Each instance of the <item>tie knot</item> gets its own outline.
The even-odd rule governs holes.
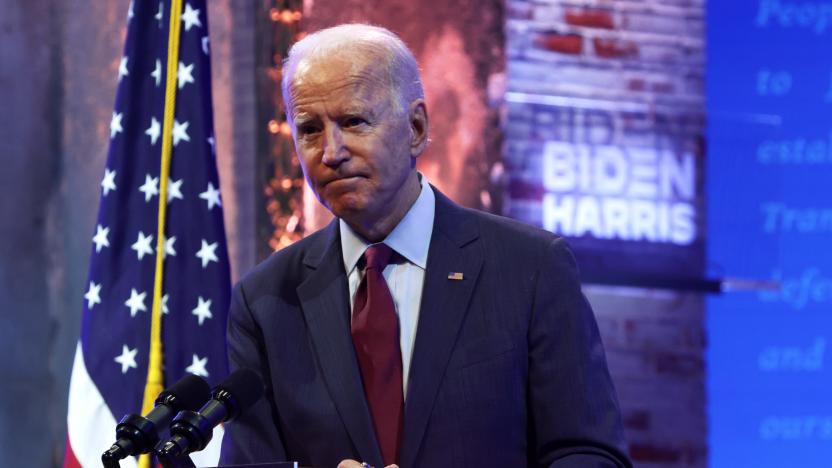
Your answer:
[[[364,253],[366,264],[366,268],[375,268],[381,270],[385,268],[391,259],[392,253],[392,249],[385,244],[381,243],[369,246]]]

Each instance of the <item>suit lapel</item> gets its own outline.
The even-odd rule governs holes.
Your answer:
[[[472,217],[434,189],[436,197],[436,208],[434,226],[430,244],[416,339],[410,369],[409,384],[405,406],[405,420],[400,461],[403,467],[413,466],[448,362],[466,313],[483,261],[480,245],[477,241],[478,230]],[[461,273],[462,279],[448,279],[452,273]]]
[[[381,465],[382,458],[363,388],[360,372],[354,352],[350,329],[349,294],[347,280],[342,261],[337,219],[328,226],[328,235],[308,252],[303,262],[309,267],[314,269],[303,283],[296,289],[320,367],[331,397],[353,443],[362,459],[375,465]]]

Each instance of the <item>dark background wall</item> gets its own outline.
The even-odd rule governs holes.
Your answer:
[[[55,16],[56,4],[46,0],[26,2],[2,0],[0,6],[0,115],[0,220],[0,330],[0,466],[48,466],[57,456],[61,407],[65,407],[65,375],[57,376],[68,368],[69,356],[59,350],[63,326],[73,321],[61,319],[62,312],[53,306],[63,298],[66,266],[63,240],[70,242],[72,233],[63,229],[66,215],[55,201],[65,188],[54,176],[62,170],[62,103],[63,99],[60,33],[63,27]],[[42,433],[46,443],[38,446],[24,441]],[[81,192],[76,199],[80,204],[85,201]]]

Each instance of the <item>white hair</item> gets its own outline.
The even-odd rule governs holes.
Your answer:
[[[320,57],[333,53],[349,56],[355,56],[366,54],[379,59],[385,69],[392,97],[398,97],[393,101],[398,111],[403,111],[414,99],[425,98],[416,60],[412,52],[396,34],[383,27],[355,23],[336,26],[320,30],[306,36],[291,47],[283,64],[282,73],[282,88],[284,99],[289,104],[289,87],[297,66],[301,60],[314,57]]]

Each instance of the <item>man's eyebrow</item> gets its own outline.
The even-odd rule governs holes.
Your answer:
[[[371,118],[375,116],[375,114],[372,108],[363,106],[351,106],[343,109],[340,113],[343,116],[366,116]]]
[[[292,118],[296,125],[299,124],[307,123],[308,121],[312,120],[312,116],[304,112],[300,112],[300,113],[293,115]]]

